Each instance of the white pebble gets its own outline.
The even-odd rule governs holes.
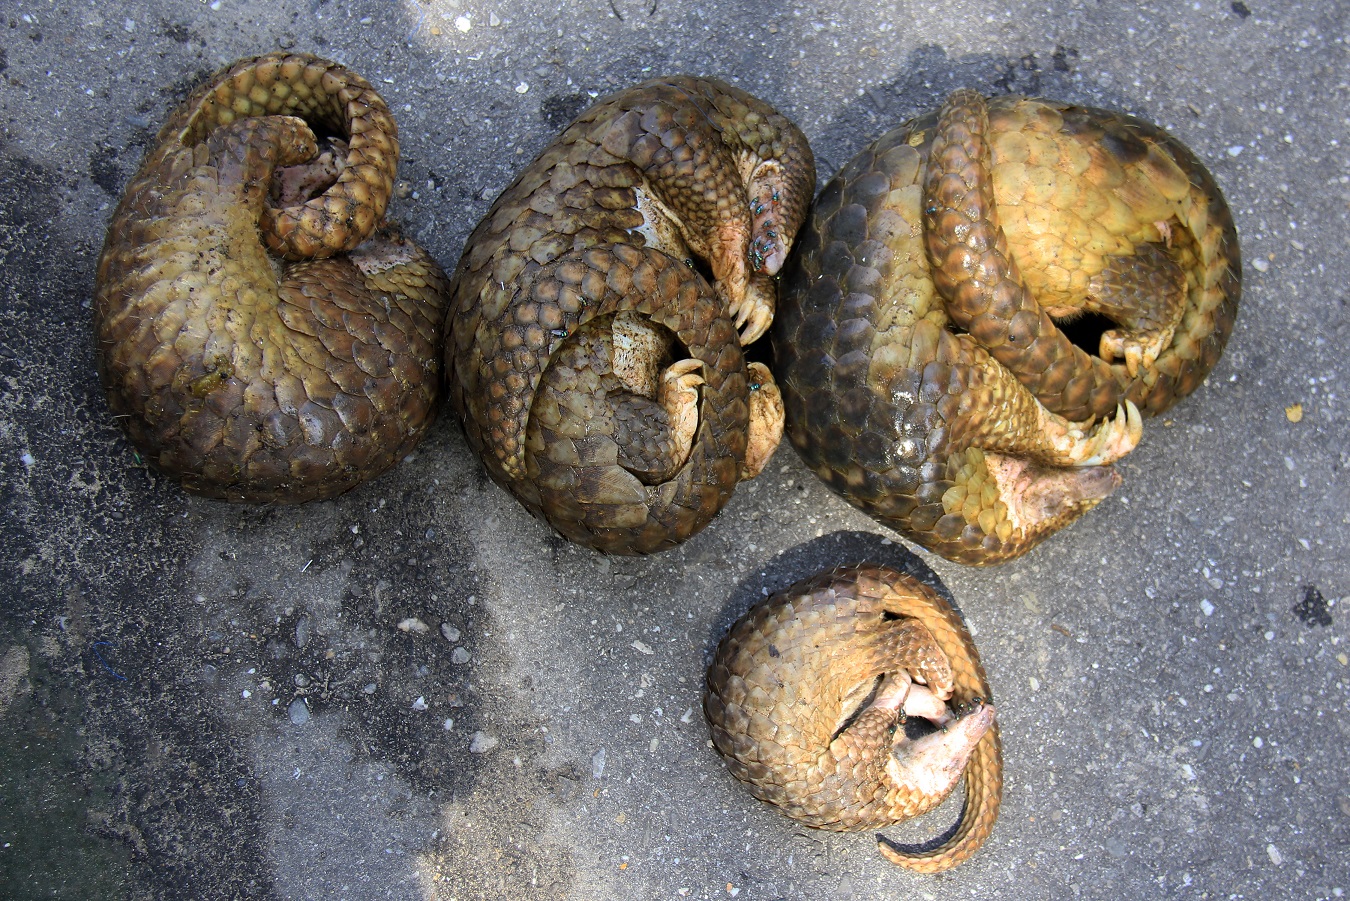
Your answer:
[[[412,709],[416,711],[424,711],[428,709],[428,705],[424,697],[425,696],[420,696],[412,702]]]
[[[459,640],[461,633],[459,629],[450,623],[442,623],[440,629],[443,636],[447,641],[453,643]]]
[[[478,730],[473,734],[469,749],[470,753],[477,754],[482,754],[494,749],[498,746],[499,741],[496,737]]]
[[[529,89],[529,85],[525,82],[521,81],[515,88],[516,93],[521,94],[527,93]]]
[[[27,470],[31,470],[35,464],[35,458],[30,452],[24,452],[19,458]]]
[[[466,663],[471,659],[471,655],[469,651],[462,647],[456,647],[452,652],[452,662],[456,664],[462,664]]]
[[[419,618],[415,617],[409,617],[400,621],[397,626],[400,631],[408,632],[423,633],[429,631],[429,626]]]
[[[1259,736],[1253,737],[1252,745],[1257,749],[1261,749],[1264,745],[1264,740]]]
[[[594,779],[599,780],[603,775],[606,762],[606,753],[604,748],[600,748],[593,755],[591,759],[592,767],[592,774]]]
[[[1200,606],[1203,613],[1206,617],[1211,616],[1215,609],[1214,605],[1207,599],[1202,599]]]
[[[1245,148],[1241,144],[1228,147],[1227,152],[1230,157],[1236,157],[1240,155]]]
[[[453,730],[454,722],[453,718],[446,718],[443,723],[443,731],[449,731]]]
[[[1281,853],[1273,843],[1266,846],[1266,851],[1273,865],[1277,866],[1281,866],[1283,861]]]
[[[500,25],[501,21],[495,12],[490,12],[489,17],[489,25],[492,27],[496,27]]]
[[[136,29],[136,22],[132,19],[129,18],[124,20],[124,31],[128,33],[133,33]]]
[[[469,32],[472,26],[469,17],[461,15],[455,19],[454,23],[456,28],[463,33]]]
[[[639,640],[635,640],[630,645],[632,648],[645,655],[650,655],[654,654],[654,650],[650,646]]]
[[[1252,267],[1258,271],[1264,273],[1269,270],[1269,263],[1266,259],[1260,258],[1256,258],[1251,261]]]

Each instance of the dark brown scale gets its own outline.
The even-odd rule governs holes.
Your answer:
[[[891,131],[858,155],[822,190],[789,270],[773,336],[791,440],[818,475],[850,502],[933,551],[966,563],[991,563],[1019,555],[1090,508],[1113,489],[1119,478],[1109,465],[1138,440],[1133,421],[1107,418],[1126,401],[1145,414],[1159,414],[1197,387],[1221,355],[1238,309],[1241,270],[1233,218],[1211,176],[1187,149],[1160,129],[1122,114],[1014,97],[984,98],[964,90],[943,109]],[[1093,353],[1072,345],[1059,325],[1085,314],[1108,317],[1113,323]]]
[[[445,277],[432,258],[389,228],[381,228],[398,157],[396,128],[382,100],[361,77],[334,63],[304,55],[273,54],[235,63],[202,85],[167,122],[112,217],[98,272],[95,311],[100,373],[112,408],[147,461],[196,493],[237,501],[294,502],[334,496],[387,469],[412,451],[434,416],[439,396],[439,344],[444,314]],[[267,205],[277,183],[309,184],[307,169],[321,170],[314,133],[307,124],[342,137],[345,156],[334,181],[321,195],[278,210]],[[270,251],[294,261],[282,265]]]
[[[704,706],[714,744],[732,772],[756,796],[809,826],[840,831],[879,829],[930,811],[949,795],[963,769],[967,794],[961,820],[948,841],[925,852],[899,848],[879,838],[882,853],[898,864],[923,873],[941,872],[969,858],[990,834],[1001,803],[1002,773],[1001,742],[985,674],[976,649],[958,613],[931,589],[904,573],[882,566],[864,564],[837,567],[773,595],[747,612],[721,641],[708,672]],[[913,742],[900,727],[906,704],[920,716],[934,715],[904,698],[898,707],[878,703],[886,685],[882,677],[922,683],[943,711],[944,733]],[[945,778],[927,781],[935,766]],[[971,710],[970,722],[950,717]]]
[[[504,191],[470,238],[457,271],[446,360],[453,403],[490,475],[536,514],[573,540],[613,553],[646,553],[673,546],[701,529],[726,502],[741,477],[750,419],[750,385],[731,307],[766,283],[764,240],[785,253],[804,216],[814,182],[813,162],[805,140],[793,124],[748,94],[708,78],[676,77],[651,81],[603,99],[583,114]],[[603,341],[586,324],[625,311],[637,311],[673,336],[681,353],[702,362],[697,434],[687,460],[671,462],[667,424],[657,416],[642,424],[634,419],[645,406],[630,392],[615,391]],[[750,205],[770,182],[781,192],[771,239]],[[716,282],[710,286],[685,260],[706,259]],[[774,179],[750,174],[761,163],[778,169]],[[639,205],[646,201],[660,206],[650,223]],[[587,348],[572,348],[587,333]]]

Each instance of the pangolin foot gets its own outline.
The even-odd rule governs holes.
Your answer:
[[[703,362],[692,358],[678,361],[662,371],[657,399],[668,415],[677,459],[686,460],[698,431],[699,389],[705,382],[702,372]]]
[[[751,386],[747,445],[744,462],[741,469],[741,480],[747,480],[756,477],[767,464],[781,441],[784,429],[785,411],[781,394],[767,366],[756,361],[748,365]]]
[[[1142,420],[1135,404],[1128,400],[1118,406],[1115,416],[1092,427],[1092,423],[1078,424],[1068,423],[1055,417],[1058,422],[1047,423],[1047,430],[1058,454],[1055,464],[1067,466],[1102,466],[1119,460],[1135,448],[1142,437]]]
[[[1172,333],[1170,329],[1165,332],[1154,332],[1150,333],[1111,329],[1103,333],[1100,340],[1099,351],[1101,358],[1109,363],[1123,358],[1128,375],[1132,378],[1138,377],[1139,369],[1152,367],[1161,353],[1171,341]]]

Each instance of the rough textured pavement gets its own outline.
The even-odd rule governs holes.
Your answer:
[[[585,4],[432,2],[6,0],[0,7],[0,754],[0,898],[654,899],[659,898],[1335,898],[1350,890],[1350,615],[1350,365],[1347,2],[1202,1],[1191,3],[822,3],[789,7],[696,0],[616,0]],[[218,64],[279,47],[319,52],[348,64],[377,84],[398,117],[405,151],[395,215],[448,267],[493,197],[590,97],[665,71],[718,74],[768,99],[803,126],[827,177],[864,143],[963,84],[1129,110],[1168,127],[1210,165],[1235,210],[1247,267],[1243,306],[1227,353],[1203,389],[1147,429],[1117,496],[1024,559],[987,571],[909,555],[815,481],[787,447],[705,532],[680,550],[650,559],[608,559],[558,541],[487,480],[449,416],[405,465],[340,500],[294,509],[241,508],[190,498],[140,465],[110,417],[94,375],[89,308],[95,259],[113,203],[168,109]],[[871,836],[811,833],[754,801],[723,771],[698,710],[703,668],[718,637],[756,596],[824,566],[862,556],[934,570],[965,610],[990,671],[1004,732],[1007,786],[1002,817],[984,850],[943,878],[913,877],[880,859]],[[892,835],[913,840],[940,833],[957,815],[954,804]]]

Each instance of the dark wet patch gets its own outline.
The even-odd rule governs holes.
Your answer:
[[[174,23],[162,19],[160,23],[160,34],[182,44],[196,43],[203,47],[207,44],[198,32],[183,23]]]
[[[1051,57],[1053,71],[1067,73],[1073,72],[1073,66],[1079,58],[1079,52],[1076,48],[1057,45]]]
[[[121,842],[100,835],[100,812],[110,809],[114,781],[109,773],[97,773],[81,766],[84,745],[77,726],[83,718],[82,705],[73,682],[63,674],[50,672],[41,655],[21,645],[0,648],[7,660],[27,660],[28,671],[17,697],[3,713],[6,727],[0,731],[0,836],[5,836],[4,865],[0,867],[0,897],[62,899],[111,899],[128,897],[129,852]]]
[[[1019,93],[1035,95],[1041,92],[1041,66],[1036,53],[1028,53],[1016,60],[1005,61],[1001,66],[1001,73],[993,79],[992,83],[997,92],[1004,94]]]
[[[564,95],[556,94],[547,98],[541,103],[540,112],[541,117],[550,128],[560,130],[573,120],[584,109],[589,105],[589,98],[583,93],[573,93]]]
[[[1330,627],[1333,622],[1329,604],[1316,586],[1306,584],[1303,588],[1303,598],[1292,609],[1295,616],[1308,627]]]
[[[85,794],[84,805],[62,805],[57,787],[50,792],[51,834],[78,833],[84,839],[48,844],[42,865],[53,887],[72,880],[94,898],[106,889],[122,897],[269,897],[257,816],[257,793],[246,758],[234,748],[226,726],[195,684],[199,648],[182,626],[180,562],[192,553],[181,516],[181,494],[137,464],[106,405],[96,375],[89,304],[94,282],[95,252],[86,242],[72,242],[62,226],[61,174],[23,158],[0,153],[0,262],[6,274],[0,305],[0,366],[22,363],[21,375],[0,399],[0,416],[13,425],[0,436],[0,483],[5,486],[7,525],[0,560],[0,580],[12,590],[0,611],[0,634],[30,634],[34,670],[46,681],[34,691],[57,756],[26,758],[36,767],[60,767],[60,785]],[[0,891],[2,897],[32,897],[34,893]]]
[[[124,179],[121,169],[117,164],[117,150],[108,144],[98,144],[89,156],[89,175],[92,181],[106,193],[114,197],[120,196],[123,189]]]

